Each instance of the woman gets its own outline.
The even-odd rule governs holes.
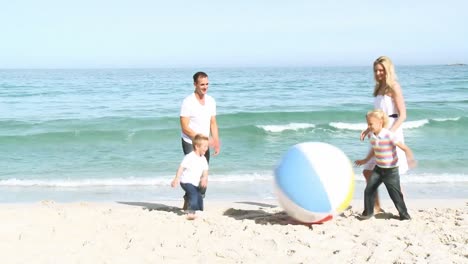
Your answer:
[[[404,144],[404,137],[402,127],[402,125],[406,118],[406,108],[401,88],[398,82],[393,63],[387,56],[381,56],[375,60],[373,66],[374,72],[375,86],[373,94],[374,98],[374,109],[382,109],[389,117],[389,128]],[[408,169],[408,166],[405,153],[401,149],[397,148],[399,171],[400,175],[406,173]],[[371,175],[375,165],[375,159],[371,159],[364,167],[363,174],[367,182]],[[380,207],[380,202],[377,194],[375,202],[374,212],[384,212]],[[369,132],[367,129],[361,133],[361,141],[365,138]]]

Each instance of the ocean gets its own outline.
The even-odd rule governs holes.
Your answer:
[[[275,168],[285,152],[294,144],[310,141],[326,142],[343,150],[351,161],[366,157],[370,142],[359,140],[360,131],[365,128],[365,113],[373,108],[373,75],[371,65],[367,67],[234,68],[114,69],[0,70],[0,202],[16,203],[52,200],[63,202],[90,201],[158,201],[182,200],[182,188],[171,189],[170,183],[183,157],[179,124],[179,111],[182,98],[193,92],[192,75],[201,69],[209,74],[209,92],[217,101],[217,117],[221,142],[221,153],[211,159],[207,199],[222,200],[262,200],[275,199],[273,176]],[[400,66],[396,68],[405,98],[408,118],[404,124],[405,142],[412,148],[419,166],[400,177],[406,199],[429,198],[468,198],[468,192],[468,66]],[[355,167],[356,186],[354,197],[362,200],[365,184],[360,168]],[[384,200],[386,191],[383,185],[380,189]]]

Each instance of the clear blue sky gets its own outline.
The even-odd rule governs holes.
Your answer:
[[[431,64],[468,63],[468,0],[453,0],[333,1],[312,1],[240,0],[236,1],[208,0],[188,1],[172,0],[12,0],[3,2],[0,6],[0,68],[52,68],[143,67],[242,66],[369,65],[378,55],[388,55],[398,64]]]

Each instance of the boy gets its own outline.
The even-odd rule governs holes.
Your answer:
[[[410,220],[411,218],[407,211],[400,185],[400,177],[397,163],[398,159],[396,147],[398,147],[405,152],[408,162],[408,167],[414,167],[415,163],[411,149],[403,143],[398,141],[393,133],[386,128],[388,121],[387,115],[381,110],[377,109],[368,112],[366,116],[369,131],[371,132],[371,137],[370,142],[372,146],[372,150],[364,160],[356,160],[355,164],[359,166],[367,163],[374,156],[376,160],[376,165],[366,185],[364,199],[364,211],[360,219],[365,220],[371,218],[373,215],[375,199],[377,189],[383,181],[391,198],[395,206],[399,213],[400,220]]]
[[[196,218],[195,211],[199,210],[203,212],[203,200],[201,192],[201,188],[206,188],[208,180],[208,164],[204,155],[208,149],[208,137],[201,134],[196,134],[193,140],[193,151],[186,155],[182,161],[171,184],[174,189],[179,183],[185,192],[185,196],[188,200],[188,210],[187,219],[192,220]]]

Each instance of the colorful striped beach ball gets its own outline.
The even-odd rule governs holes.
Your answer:
[[[292,146],[282,158],[275,171],[275,182],[279,203],[289,216],[303,223],[321,223],[333,219],[334,216],[342,212],[350,205],[354,191],[354,172],[350,161],[346,154],[338,148],[330,144],[319,142],[306,142]]]

